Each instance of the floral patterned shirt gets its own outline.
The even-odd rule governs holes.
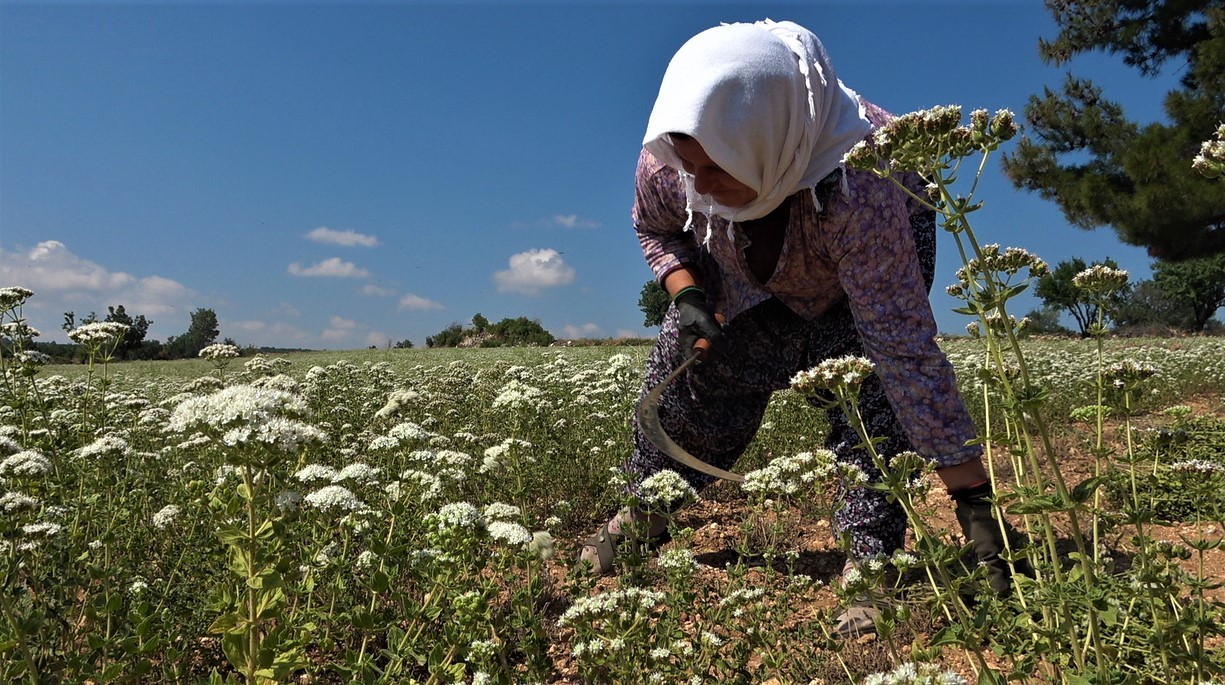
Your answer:
[[[960,395],[952,367],[935,341],[937,330],[916,250],[910,216],[922,211],[921,205],[888,179],[848,169],[820,211],[810,191],[793,195],[783,247],[773,274],[763,283],[754,276],[742,251],[749,239],[737,224],[695,213],[690,229],[686,230],[685,193],[678,173],[643,150],[638,163],[633,221],[647,263],[659,280],[684,265],[698,270],[712,305],[730,319],[773,296],[810,321],[847,299],[867,356],[873,361],[890,401],[915,450],[941,467],[959,464],[981,454],[979,448],[965,445],[977,432]],[[890,116],[882,110],[864,103],[874,127],[883,124]],[[915,177],[907,184],[920,193],[923,183]],[[718,273],[702,273],[702,264],[712,264]]]

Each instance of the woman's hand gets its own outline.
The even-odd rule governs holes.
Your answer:
[[[678,330],[681,349],[686,356],[692,353],[699,340],[707,340],[712,352],[721,353],[726,346],[726,336],[715,314],[707,301],[704,291],[694,285],[681,290],[675,297],[673,303],[678,313]]]

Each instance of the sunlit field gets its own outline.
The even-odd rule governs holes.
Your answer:
[[[824,636],[838,601],[812,557],[813,540],[787,533],[788,522],[833,544],[817,501],[821,482],[763,497],[725,484],[700,495],[694,525],[724,527],[718,545],[682,529],[660,554],[631,555],[620,577],[595,580],[570,571],[578,542],[624,499],[612,469],[626,458],[646,347],[561,348],[328,352],[170,362],[31,368],[9,359],[0,426],[4,551],[0,673],[6,682],[780,682],[854,682],[916,660],[972,675],[973,663],[936,638],[952,622],[915,589],[893,635],[845,646]],[[1221,485],[1221,395],[1225,382],[1225,340],[1210,338],[1111,341],[1107,358],[1151,362],[1158,370],[1131,404],[1133,418],[1180,431],[1206,465],[1199,475]],[[1097,404],[1095,346],[1086,340],[1029,341],[1025,352],[1053,399],[1047,407],[1056,425],[1074,432],[1076,410]],[[791,390],[774,399],[762,431],[737,469],[748,471],[822,447],[823,415]],[[1153,666],[1123,623],[1152,624],[1141,610],[1156,592],[1112,600],[1101,585],[1119,657],[1141,674]],[[1193,574],[1164,576],[1184,613],[1174,620],[1216,621],[1221,615]],[[944,340],[971,405],[982,409],[976,341]],[[1132,430],[1140,471],[1175,479],[1176,445],[1157,461],[1146,447],[1156,429]],[[1061,655],[1016,654],[1004,643],[994,663],[1057,662]],[[1220,516],[1220,509],[1184,499],[1181,512],[1192,522]],[[1201,674],[1219,672],[1219,655],[1205,638]],[[1113,413],[1108,444],[1116,456],[1126,449]],[[1171,641],[1193,640],[1196,631],[1169,627]],[[1119,549],[1128,535],[1115,532],[1102,546]]]

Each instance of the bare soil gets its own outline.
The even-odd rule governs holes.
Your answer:
[[[695,531],[687,543],[701,565],[696,582],[709,588],[726,586],[729,568],[742,561],[735,550],[744,534],[740,528],[749,512],[738,487],[721,481],[704,491],[700,500],[677,514],[677,525]],[[795,571],[822,583],[824,588],[814,594],[811,601],[792,606],[790,622],[828,620],[838,600],[828,586],[837,580],[846,559],[836,543],[828,521],[795,519],[789,532],[799,556],[794,565]],[[1073,485],[1094,474],[1095,460],[1091,452],[1094,433],[1092,426],[1072,425],[1056,436],[1061,470],[1066,481]],[[839,648],[840,657],[858,674],[889,670],[893,666],[887,650],[873,635],[842,643]],[[1151,532],[1154,538],[1182,545],[1183,537],[1221,537],[1225,532],[1220,524],[1156,526]],[[930,616],[916,616],[897,633],[903,645],[913,640],[922,645],[941,625]],[[937,528],[958,530],[951,506],[941,506],[947,499],[935,489],[929,498],[928,520]],[[566,635],[558,634],[554,649],[558,669],[563,675],[559,683],[579,683]],[[1195,415],[1225,419],[1225,397],[1203,395],[1183,402],[1193,408]],[[837,659],[831,658],[829,668],[809,674],[797,683],[811,685],[851,682]],[[560,545],[553,571],[556,588],[568,587],[565,578],[582,538],[575,538],[569,548]],[[1225,551],[1218,549],[1207,552],[1204,570],[1208,578],[1225,579]],[[961,652],[946,651],[945,667],[956,670],[973,683],[972,671]],[[1160,415],[1134,417],[1131,424],[1139,431],[1167,426],[1171,419]],[[1121,421],[1112,421],[1105,432],[1116,450],[1123,450]],[[592,592],[618,589],[616,577],[600,578]],[[1127,555],[1129,551],[1121,539],[1106,542],[1111,554]],[[1185,563],[1188,571],[1196,571],[1199,561],[1195,558]],[[1072,540],[1065,525],[1060,538]],[[771,685],[783,685],[783,680],[764,680]],[[568,605],[569,599],[560,596],[558,604]],[[757,577],[765,579],[769,574],[758,573]],[[1006,479],[1010,473],[996,474]]]

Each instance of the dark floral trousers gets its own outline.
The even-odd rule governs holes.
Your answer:
[[[693,367],[664,391],[660,403],[660,422],[671,438],[694,456],[719,468],[730,469],[755,437],[773,392],[789,387],[791,376],[824,360],[847,355],[864,356],[863,346],[846,301],[811,322],[803,319],[773,297],[734,318],[726,325],[727,350]],[[850,555],[857,559],[890,554],[903,546],[907,522],[899,504],[888,501],[886,494],[865,488],[840,488],[841,505],[834,517],[834,526],[851,539]],[[875,374],[862,384],[858,405],[870,436],[884,439],[877,449],[886,457],[912,449]],[[674,469],[697,489],[711,482],[714,478],[685,467],[667,457],[645,438],[634,421],[634,450],[625,467],[636,483],[661,470]],[[861,441],[843,413],[835,408],[826,412],[831,429],[824,442],[841,462],[857,465],[874,482],[882,476],[865,450],[853,448]],[[684,359],[679,348],[675,307],[665,316],[656,345],[648,359],[643,395],[670,374]],[[933,279],[935,252],[934,216],[915,222],[916,245],[929,290]]]

